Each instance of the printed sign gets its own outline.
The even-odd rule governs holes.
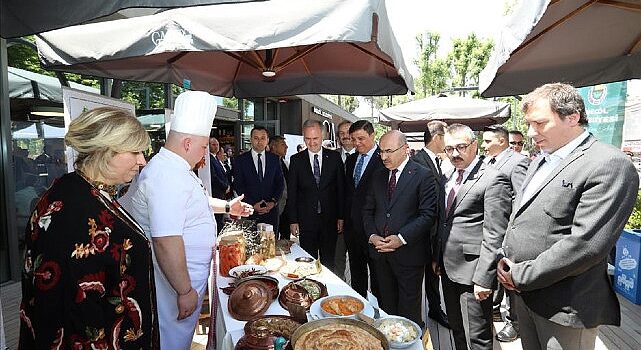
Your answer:
[[[589,123],[588,130],[598,139],[603,142],[611,144],[620,149],[622,142],[622,136],[625,113],[625,106],[627,85],[625,81],[606,84],[602,84],[578,89],[584,101]]]

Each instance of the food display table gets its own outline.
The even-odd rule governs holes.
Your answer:
[[[217,276],[218,297],[216,323],[216,345],[218,350],[232,350],[237,342],[244,334],[243,328],[246,322],[234,319],[230,314],[227,307],[229,296],[222,292],[221,287],[225,287],[235,279],[228,277]],[[324,266],[319,274],[308,276],[308,278],[314,279],[325,284],[329,295],[348,295],[359,297],[359,295],[348,285]],[[285,255],[286,260],[289,262],[299,257],[310,257],[298,244],[292,245],[290,254]],[[271,304],[264,315],[289,315],[289,312],[282,307],[276,299]],[[279,271],[266,274],[279,280],[279,289],[281,289],[292,280],[285,278]],[[422,350],[422,344],[418,342],[408,349],[413,350]],[[381,309],[381,317],[386,315]]]

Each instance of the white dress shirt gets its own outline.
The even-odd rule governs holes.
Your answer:
[[[256,171],[258,174],[258,154],[260,153],[256,152],[252,147],[251,152],[251,154]],[[265,169],[265,163],[266,165],[265,156],[266,152],[264,150],[259,154],[261,154],[262,172],[262,176],[264,179]]]
[[[363,164],[359,178],[359,180],[366,169],[370,159],[372,158],[373,154],[377,148],[377,144],[374,144],[372,148],[365,154],[365,157],[363,161]],[[358,165],[359,159],[359,158],[363,155],[359,154],[356,160],[354,171],[356,171]],[[351,177],[354,178],[354,176]]]
[[[309,157],[310,164],[311,166],[312,172],[313,174],[314,164],[314,155],[318,155],[319,169],[322,170],[322,157],[323,149],[322,146],[318,153],[314,153],[309,150],[309,148],[307,148],[308,153]]]
[[[551,154],[547,154],[543,152],[538,156],[545,158],[545,162],[541,165],[539,167],[534,174],[531,179],[526,185],[524,189],[522,198],[520,203],[521,205],[531,198],[545,180],[563,160],[569,156],[583,141],[589,137],[589,132],[586,130],[577,137]]]
[[[347,157],[355,152],[355,148],[352,148],[352,150],[348,151],[341,147],[341,158],[344,164],[346,161]]]

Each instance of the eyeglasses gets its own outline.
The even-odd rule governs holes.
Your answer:
[[[514,145],[518,145],[522,146],[524,145],[524,141],[513,141],[509,142],[509,144]]]
[[[450,147],[450,146],[444,148],[444,152],[449,155],[453,154],[454,149],[455,149],[459,152],[457,153],[462,153],[466,151],[466,149],[475,141],[473,141],[467,144],[459,144],[454,147]]]
[[[388,155],[393,153],[397,151],[405,146],[405,144],[404,144],[399,147],[393,150],[388,149],[380,151],[380,154],[388,154]]]

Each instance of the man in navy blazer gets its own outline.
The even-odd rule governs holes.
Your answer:
[[[244,201],[254,206],[254,214],[248,218],[260,223],[272,224],[276,230],[278,226],[278,202],[283,192],[284,180],[278,157],[270,152],[266,152],[269,136],[267,129],[261,126],[256,126],[250,131],[251,150],[234,158],[232,163],[233,179],[233,187],[236,192],[244,194]]]
[[[346,169],[345,186],[346,199],[345,204],[345,218],[344,237],[348,252],[352,288],[362,296],[367,297],[368,283],[368,264],[369,266],[369,278],[373,295],[378,296],[378,285],[375,272],[368,255],[368,238],[364,232],[362,211],[367,193],[371,190],[370,186],[372,175],[377,169],[385,169],[380,156],[379,149],[375,142],[375,133],[373,125],[367,120],[358,120],[350,126],[349,132],[356,151],[348,157],[345,165]]]
[[[363,217],[365,232],[368,237],[370,255],[374,263],[380,296],[379,305],[388,313],[406,317],[424,327],[421,315],[422,287],[425,267],[429,256],[428,252],[429,232],[436,215],[436,183],[432,172],[408,158],[408,146],[405,135],[396,129],[384,134],[380,142],[381,158],[385,166],[374,173],[363,211]]]

